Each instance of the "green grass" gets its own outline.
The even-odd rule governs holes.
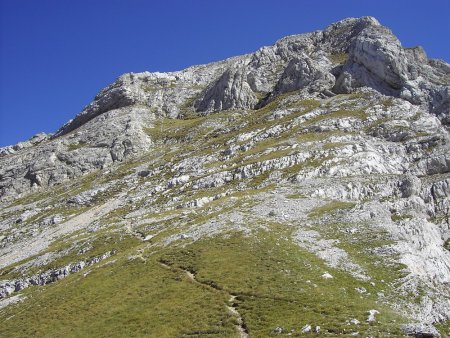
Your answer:
[[[323,216],[325,214],[329,214],[339,210],[344,210],[353,208],[356,204],[354,202],[332,201],[324,205],[314,208],[308,215],[309,218],[315,218]]]
[[[291,199],[301,199],[306,197],[306,196],[300,193],[292,193],[294,194],[287,195],[286,198]]]
[[[320,107],[321,104],[320,101],[312,99],[306,99],[304,100],[296,101],[289,103],[288,103],[286,108],[301,108],[305,110],[307,112]]]
[[[449,240],[448,238],[444,244],[444,248],[449,251],[450,251],[450,237]]]
[[[351,117],[359,119],[363,121],[367,120],[368,116],[368,114],[363,110],[353,110],[342,109],[328,113],[316,116],[308,120],[303,123],[303,126],[310,125],[326,120],[333,119],[338,119],[347,117]]]
[[[313,142],[317,142],[322,141],[332,136],[337,136],[341,134],[341,132],[337,131],[325,131],[323,132],[313,132],[301,133],[296,136],[296,140],[301,144],[304,143]]]
[[[292,151],[292,149],[278,149],[280,150],[275,150],[270,152],[259,154],[259,156],[251,157],[239,163],[239,166],[243,166],[252,164],[265,161],[290,155]]]
[[[201,124],[201,122],[205,121],[205,117],[195,117],[197,118],[185,119],[178,119],[162,118],[157,120],[152,128],[144,128],[144,132],[151,137],[154,141],[168,139],[166,138],[181,139],[185,139],[195,128]]]
[[[21,310],[20,306],[11,307],[1,314],[3,319],[0,329],[0,336],[7,337],[139,337],[145,336],[162,337],[184,336],[202,332],[208,333],[212,337],[232,337],[234,332],[231,315],[226,310],[224,305],[227,299],[225,295],[197,286],[188,280],[183,272],[164,268],[154,260],[132,260],[122,260],[113,266],[106,265],[94,270],[85,277],[80,274],[72,275],[58,283],[41,288],[39,292],[32,292]]]
[[[396,294],[392,294],[389,285],[406,276],[406,266],[397,262],[398,258],[397,255],[383,257],[373,254],[371,250],[392,245],[393,243],[389,235],[386,231],[376,228],[372,228],[358,224],[359,232],[351,234],[346,233],[345,230],[353,225],[338,223],[330,223],[317,227],[323,238],[330,239],[336,239],[340,242],[336,245],[347,252],[353,261],[363,268],[371,278],[371,280],[377,284],[368,288],[372,292],[383,292],[388,296],[392,295],[397,298]]]
[[[88,146],[86,142],[80,141],[79,143],[75,144],[71,144],[67,145],[68,150],[71,151],[83,148]]]
[[[347,142],[328,142],[324,144],[323,147],[324,150],[330,150],[336,148],[343,147],[352,143]]]
[[[374,302],[376,297],[366,296],[361,300],[361,295],[355,292],[354,288],[365,284],[344,273],[330,268],[313,255],[302,250],[290,241],[286,233],[276,227],[270,232],[259,231],[248,237],[237,234],[231,234],[226,239],[218,237],[194,243],[182,249],[175,249],[162,256],[163,261],[176,267],[194,272],[200,282],[210,285],[228,293],[237,295],[238,308],[252,337],[267,337],[278,326],[299,332],[302,326],[308,324],[321,326],[323,332],[327,331],[332,334],[347,334],[352,331],[345,321],[355,317],[363,323],[357,330],[364,334],[386,332],[398,333],[398,326],[392,321],[400,319],[394,313]],[[382,307],[380,321],[384,324],[377,326],[370,326],[364,323],[369,309]],[[334,276],[333,280],[324,280],[320,275],[327,270]]]
[[[282,124],[291,122],[296,117],[303,115],[312,110],[320,106],[320,102],[316,100],[292,100],[293,95],[295,95],[295,92],[290,92],[278,96],[271,101],[266,105],[254,111],[251,111],[250,114],[243,116],[244,120],[238,121],[241,125],[245,120],[245,126],[238,129],[239,133],[247,132],[259,129],[265,129],[277,124]],[[280,107],[287,108],[285,107],[294,109],[297,108],[296,112],[275,120],[268,120],[269,116],[273,113],[273,111]],[[287,104],[283,102],[287,100]]]
[[[193,115],[185,119],[163,119],[158,122],[151,128],[144,128],[144,130],[155,142],[162,141],[168,145],[172,142],[189,141],[189,143],[183,146],[182,152],[196,151],[198,154],[207,155],[213,152],[218,152],[226,147],[226,142],[239,134],[259,129],[263,130],[277,124],[285,125],[291,123],[292,119],[320,106],[320,102],[315,100],[294,100],[294,93],[286,93],[276,98],[265,106],[257,110],[251,111],[245,114],[232,110],[223,111],[209,116],[197,117]],[[242,160],[244,156],[256,154],[279,144],[284,144],[291,133],[285,133],[278,138],[260,142],[255,147],[247,152],[239,154],[237,159],[233,159],[229,162],[234,163]],[[286,106],[287,104],[292,110],[298,108],[298,110],[289,115],[277,120],[268,120],[269,115],[280,105]],[[227,125],[227,131],[220,128],[203,127],[203,123],[210,120],[215,120],[219,122],[225,122]],[[181,154],[181,150],[176,152],[172,157],[167,159],[171,161],[175,156]],[[211,163],[206,165],[209,168],[215,167],[218,163]],[[251,159],[248,163],[252,163]]]
[[[64,184],[61,184],[56,186],[52,187],[45,191],[40,191],[28,194],[22,197],[17,199],[13,202],[12,201],[11,206],[25,205],[37,202],[48,198],[51,196],[57,196],[62,194],[66,192],[67,188]]]
[[[435,326],[437,329],[441,334],[442,338],[449,338],[450,336],[450,321],[446,321],[441,323],[435,324]]]
[[[116,255],[98,264],[51,285],[27,288],[24,293],[28,297],[23,304],[9,306],[1,311],[0,336],[9,337],[39,336],[56,337],[63,335],[69,337],[130,337],[134,336],[179,337],[183,336],[236,337],[234,318],[225,307],[231,294],[236,295],[237,308],[252,337],[268,337],[278,325],[298,335],[302,326],[308,324],[321,326],[321,330],[331,335],[346,334],[357,331],[364,335],[386,336],[389,332],[394,336],[399,335],[398,327],[403,319],[377,301],[374,294],[359,295],[353,288],[363,286],[369,289],[370,285],[355,279],[346,273],[330,268],[314,255],[303,250],[290,240],[290,231],[281,225],[267,224],[271,231],[255,230],[249,237],[237,232],[202,240],[182,246],[159,247],[132,241],[125,242]],[[379,322],[373,325],[366,325],[367,311],[371,309],[377,309],[382,313],[378,316]],[[187,278],[182,269],[194,272],[199,283],[194,283]],[[360,320],[361,324],[356,328],[347,325],[346,321],[353,318]],[[335,277],[331,280],[325,280],[321,276],[326,270]],[[140,252],[141,259],[131,259],[127,258]],[[170,265],[170,270],[161,266],[160,261]],[[98,241],[107,241],[105,237],[99,236]]]
[[[257,188],[261,186],[269,177],[270,173],[270,171],[266,171],[261,174],[254,177],[249,181],[248,186],[251,188]]]
[[[391,108],[394,104],[394,100],[391,98],[387,98],[389,99],[384,100],[382,103],[384,110],[389,110],[389,108]]]
[[[348,53],[342,53],[344,52],[340,53],[331,54],[328,56],[330,60],[334,63],[339,64],[343,64],[347,61],[348,57]]]
[[[405,220],[409,220],[413,218],[413,216],[412,215],[404,214],[399,214],[395,213],[397,214],[391,214],[391,219],[392,221],[397,222]]]
[[[329,159],[329,157],[325,156],[325,157],[317,159],[308,159],[305,161],[289,167],[282,169],[283,174],[287,178],[292,177],[298,174],[303,170],[308,169],[312,169],[319,168],[323,163],[325,161]]]

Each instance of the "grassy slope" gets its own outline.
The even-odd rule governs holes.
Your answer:
[[[95,268],[84,278],[82,273],[73,275],[55,284],[40,288],[30,288],[24,293],[30,298],[22,305],[9,307],[1,312],[2,324],[0,328],[0,336],[9,337],[39,336],[54,337],[62,335],[72,337],[122,337],[140,336],[171,337],[196,335],[226,337],[236,336],[232,314],[225,308],[231,293],[237,296],[238,309],[252,337],[271,336],[275,327],[281,327],[297,335],[305,324],[320,326],[322,331],[333,335],[358,331],[365,334],[399,334],[396,323],[400,318],[377,302],[374,295],[361,295],[353,289],[363,284],[346,274],[326,267],[322,261],[313,255],[302,250],[290,240],[288,230],[278,225],[273,225],[271,231],[256,231],[250,236],[246,237],[238,233],[201,240],[183,247],[175,246],[162,249],[147,249],[143,254],[144,258],[131,260],[127,257],[144,244],[136,244],[111,259],[118,259],[115,263]],[[365,322],[369,309],[377,309],[381,312],[378,324],[370,325]],[[183,269],[193,271],[201,285],[188,279]],[[355,318],[362,322],[358,327],[348,325],[346,321]],[[324,271],[330,272],[335,278],[326,280],[321,277]],[[161,265],[160,260],[172,266],[169,270]]]
[[[154,260],[143,261],[122,259],[115,264],[104,266],[94,270],[84,278],[82,274],[73,275],[55,284],[41,288],[27,289],[29,298],[23,306],[12,306],[2,313],[3,322],[0,328],[0,337],[61,337],[121,337],[144,336],[170,337],[199,332],[207,332],[218,337],[230,336],[234,333],[230,314],[223,310],[224,295],[201,288],[189,281],[183,272],[167,270]]]

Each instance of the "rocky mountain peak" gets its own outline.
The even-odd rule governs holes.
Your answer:
[[[450,120],[448,112],[450,107],[449,86],[449,65],[439,60],[428,60],[422,47],[404,48],[388,28],[384,27],[373,17],[346,19],[333,24],[321,31],[290,36],[281,39],[271,46],[264,47],[253,53],[206,65],[190,67],[182,71],[167,73],[131,73],[122,75],[112,84],[100,91],[91,103],[50,137],[53,141],[75,131],[76,144],[95,143],[97,149],[111,150],[103,156],[82,160],[91,163],[88,167],[101,167],[136,153],[140,149],[145,149],[151,142],[139,126],[145,121],[161,118],[181,119],[187,116],[200,116],[231,109],[260,109],[283,95],[294,92],[302,99],[325,99],[340,94],[350,94],[362,88],[370,88],[383,95],[399,98],[420,106],[437,116],[446,127]],[[88,133],[81,131],[92,120],[103,121],[103,132]],[[44,148],[52,154],[58,153],[56,144],[66,141],[54,141]],[[42,184],[60,182],[53,173],[45,179],[39,180]],[[0,150],[0,154],[7,155],[24,146],[19,145]],[[3,196],[10,190],[9,184],[2,184]],[[135,133],[125,132],[129,137],[123,138],[124,130],[139,130]],[[73,167],[62,176],[72,175]],[[21,177],[35,177],[35,174],[25,174]],[[28,185],[25,180],[20,192]]]
[[[387,27],[371,17],[346,19],[314,32],[285,37],[250,54],[169,73],[127,73],[99,92],[91,103],[53,135],[39,134],[26,141],[0,150],[0,304],[9,321],[23,327],[23,336],[60,327],[51,321],[68,312],[82,323],[91,321],[81,309],[88,307],[85,294],[95,295],[100,321],[119,336],[128,336],[131,323],[141,323],[144,328],[135,335],[164,336],[169,325],[173,336],[212,334],[219,336],[267,336],[286,333],[339,335],[440,337],[450,332],[450,217],[450,64],[429,58],[421,47],[405,48]],[[42,311],[41,304],[49,304],[46,312],[58,311],[37,324],[25,316]],[[93,325],[84,325],[76,335],[100,336]],[[0,336],[17,336],[12,325],[0,326]],[[51,288],[65,279],[72,281],[63,288]],[[107,316],[111,309],[119,311],[113,322]],[[161,306],[166,316],[159,322]],[[26,303],[9,307],[20,299]]]

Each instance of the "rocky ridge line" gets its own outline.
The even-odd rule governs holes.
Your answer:
[[[403,48],[397,38],[374,18],[364,17],[359,19],[347,19],[331,25],[322,31],[287,37],[280,40],[273,46],[264,47],[254,53],[206,65],[196,66],[174,73],[132,73],[121,76],[116,82],[102,90],[87,107],[52,136],[39,135],[27,142],[1,149],[0,196],[2,200],[61,183],[67,180],[136,156],[152,149],[152,139],[144,132],[162,118],[180,119],[188,116],[199,116],[228,109],[248,109],[261,108],[283,94],[297,90],[301,98],[325,98],[341,93],[351,93],[360,88],[372,88],[385,95],[402,98],[437,116],[448,127],[450,65],[438,60],[428,60],[423,50],[419,48]]]

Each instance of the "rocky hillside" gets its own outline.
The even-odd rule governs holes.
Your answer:
[[[342,20],[321,31],[286,37],[253,53],[172,73],[129,73],[101,91],[85,109],[52,135],[39,134],[27,141],[0,150],[0,337],[58,336],[249,337],[316,335],[378,337],[392,336],[449,337],[450,329],[450,65],[441,60],[429,59],[421,47],[404,48],[392,32],[372,17]]]

